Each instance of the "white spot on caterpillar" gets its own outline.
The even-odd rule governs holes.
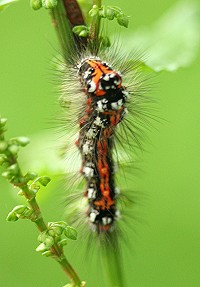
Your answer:
[[[97,106],[96,110],[100,112],[103,112],[104,111],[102,101],[101,100],[97,102]]]
[[[118,99],[118,103],[117,101],[119,107],[121,107],[123,104],[123,102],[121,98],[119,101]]]
[[[110,80],[109,74],[106,74],[103,78],[103,80],[108,81]]]
[[[87,138],[91,139],[95,137],[95,133],[93,129],[91,127],[86,134]]]
[[[90,213],[89,218],[90,222],[94,223],[96,219],[96,216],[100,213],[98,211],[94,210]]]
[[[86,166],[83,167],[83,173],[86,175],[84,176],[90,178],[93,177],[94,173],[94,169],[90,167]]]
[[[85,143],[83,146],[83,154],[87,154],[86,155],[90,153],[91,153],[92,149],[92,147],[88,144],[90,143]]]
[[[114,82],[117,86],[118,85],[121,83],[121,79],[117,79],[119,80],[115,80]]]
[[[88,192],[87,195],[88,199],[94,199],[96,196],[96,191],[92,188],[88,188]]]
[[[98,126],[103,126],[103,124],[100,117],[96,117],[95,122],[94,120],[94,124],[96,124]]]
[[[86,90],[90,93],[91,93],[95,92],[96,88],[96,86],[95,82],[92,81],[88,82],[88,84],[89,88]]]
[[[85,79],[89,76],[91,75],[91,71],[89,70],[87,70],[84,74],[83,78]]]
[[[111,223],[112,221],[113,220],[109,217],[103,217],[102,220],[103,225],[106,225]]]
[[[117,102],[113,102],[115,103],[111,103],[111,105],[112,109],[117,110],[118,109],[118,105]]]

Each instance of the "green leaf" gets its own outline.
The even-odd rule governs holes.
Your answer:
[[[139,29],[127,37],[124,41],[126,44],[125,48],[129,50],[136,49],[146,51],[147,56],[145,62],[152,69],[157,72],[164,70],[170,71],[174,71],[181,67],[185,67],[191,64],[198,52],[200,41],[200,34],[199,30],[200,24],[199,6],[198,2],[190,0],[192,1],[181,1],[177,3],[168,11],[151,27]]]
[[[1,12],[8,6],[12,3],[18,1],[16,0],[0,0],[0,12]]]

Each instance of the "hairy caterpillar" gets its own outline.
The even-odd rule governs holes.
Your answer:
[[[145,80],[146,76],[141,75],[141,58],[134,54],[135,60],[130,62],[130,55],[122,56],[117,56],[117,52],[112,50],[106,53],[100,50],[95,54],[88,49],[78,55],[73,55],[73,60],[68,63],[62,63],[62,76],[63,80],[62,89],[61,103],[67,110],[66,120],[72,127],[72,121],[78,130],[78,139],[72,145],[76,145],[81,156],[82,166],[80,171],[85,180],[84,197],[87,198],[88,204],[84,211],[88,222],[92,230],[98,233],[109,233],[114,230],[115,224],[121,216],[117,201],[120,193],[119,189],[115,182],[116,164],[114,158],[113,153],[117,151],[117,143],[120,143],[123,155],[126,154],[125,150],[130,149],[140,144],[140,134],[139,130],[142,130],[144,121],[148,122],[147,115],[145,108],[146,104],[149,100],[144,96],[147,86]],[[83,215],[79,215],[83,219]]]
[[[82,42],[75,34],[71,40],[72,44],[68,43],[68,57],[61,64],[62,76],[61,93],[61,105],[67,108],[67,121],[71,129],[72,125],[79,129],[76,145],[81,156],[82,166],[80,172],[84,178],[86,183],[83,197],[87,198],[88,205],[84,212],[90,225],[91,229],[99,234],[108,234],[115,229],[116,222],[120,217],[120,211],[118,207],[117,199],[120,193],[115,181],[116,165],[114,158],[113,152],[117,150],[117,141],[122,145],[122,149],[132,149],[132,147],[140,145],[141,133],[144,127],[143,123],[149,124],[148,117],[148,112],[145,111],[146,105],[149,101],[144,95],[147,89],[146,77],[142,72],[142,67],[143,59],[139,54],[135,53],[131,55],[120,54],[115,45],[109,48],[105,48],[102,40],[98,39]],[[72,27],[76,24],[76,17],[72,17],[74,13],[81,14],[76,5],[68,5],[77,1],[65,0],[66,13],[69,17],[70,23]],[[83,17],[79,15],[77,21],[83,23]],[[131,114],[126,117],[127,113]]]

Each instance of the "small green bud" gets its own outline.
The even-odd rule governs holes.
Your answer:
[[[8,167],[8,172],[9,170],[10,174],[15,175],[17,175],[19,171],[19,169],[18,164],[14,164]]]
[[[24,147],[25,146],[30,143],[30,139],[26,137],[24,137],[20,136],[22,137],[18,137],[17,136],[16,141],[19,145]]]
[[[89,15],[92,17],[97,16],[99,13],[99,9],[97,5],[93,5],[93,8],[89,11]]]
[[[83,25],[77,25],[79,26],[75,26],[72,30],[74,33],[81,37],[87,37],[89,32],[89,30],[87,26]]]
[[[79,34],[80,37],[87,37],[89,33],[89,31],[87,30],[82,30]]]
[[[10,212],[15,212],[17,214],[21,214],[27,209],[29,209],[29,207],[25,205],[19,205],[15,207],[14,207],[12,211]]]
[[[0,165],[4,163],[7,159],[6,155],[2,154],[0,154]]]
[[[34,212],[31,208],[27,207],[27,208],[22,214],[21,216],[20,214],[20,218],[31,219],[32,221],[33,217],[32,216]]]
[[[49,222],[48,225],[50,227],[54,226],[58,226],[64,228],[68,227],[68,224],[64,221],[60,221],[56,222]]]
[[[47,184],[52,180],[50,178],[46,176],[41,176],[43,177],[38,178],[38,182],[39,181],[41,185],[45,186],[49,185]]]
[[[13,177],[10,173],[9,171],[6,171],[1,174],[3,177],[8,179],[8,180],[12,178]]]
[[[45,245],[49,248],[54,244],[54,240],[50,235],[48,238],[47,236],[44,242]]]
[[[77,239],[77,231],[73,228],[69,226],[65,228],[64,233],[66,237],[70,239],[75,240]]]
[[[30,188],[30,192],[31,190],[34,195],[34,197],[36,193],[40,190],[40,186],[36,184],[31,184]]]
[[[36,249],[37,252],[43,252],[47,250],[49,248],[43,243],[41,243]]]
[[[5,126],[5,125],[7,121],[7,119],[5,118],[0,118],[0,126]]]
[[[129,21],[128,16],[127,16],[123,14],[119,14],[117,17],[117,20],[118,24],[127,28],[128,28]]]
[[[113,20],[115,16],[115,13],[113,9],[111,8],[113,7],[105,6],[104,10],[105,8],[104,13],[105,17],[109,20]]]
[[[56,7],[57,5],[57,0],[42,0],[42,6],[47,9],[52,9]]]
[[[48,235],[47,236],[46,231],[45,231],[41,233],[40,233],[38,237],[38,241],[42,243],[44,242]]]
[[[56,235],[60,236],[62,233],[63,232],[63,228],[59,226],[55,226],[54,228],[53,226],[53,230]]]
[[[48,230],[48,234],[53,237],[54,235],[55,237],[55,233],[53,229],[49,229],[51,230]]]
[[[16,216],[15,212],[11,211],[8,215],[6,219],[8,221],[17,221],[19,219],[17,215]]]
[[[9,151],[14,155],[16,155],[17,154],[19,150],[19,146],[15,144],[12,144],[12,145],[8,147]]]
[[[29,172],[24,176],[29,180],[33,180],[37,177],[37,173],[33,172]]]
[[[62,238],[60,238],[62,237],[57,235],[55,238],[56,243],[57,242],[60,242]]]
[[[52,256],[52,254],[50,250],[48,250],[42,253],[42,255],[46,257],[48,257]]]
[[[23,190],[20,190],[17,194],[17,195],[21,196],[25,195],[24,194]]]
[[[39,10],[42,6],[42,1],[40,0],[31,0],[30,3],[31,8],[34,10]]]
[[[66,245],[67,245],[67,239],[61,239],[63,240],[59,241],[59,245],[62,247]]]
[[[0,141],[0,152],[3,152],[7,149],[8,145],[5,141]]]

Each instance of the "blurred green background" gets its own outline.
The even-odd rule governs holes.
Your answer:
[[[149,134],[150,142],[146,142],[145,147],[147,151],[142,154],[139,168],[143,171],[134,177],[134,189],[139,190],[147,194],[147,199],[139,212],[143,213],[143,221],[136,224],[135,229],[137,236],[131,231],[127,234],[132,243],[131,251],[121,248],[126,262],[125,269],[125,275],[127,279],[127,287],[195,287],[200,286],[200,170],[200,80],[200,51],[188,68],[181,68],[175,72],[162,72],[156,79],[157,84],[153,96],[158,101],[159,113],[163,118]],[[27,1],[19,1],[0,14],[0,112],[2,116],[8,118],[8,136],[15,136],[22,135],[32,137],[36,134],[46,133],[59,113],[56,90],[51,82],[52,73],[50,61],[56,53],[57,46],[56,37],[47,11],[43,9],[37,12],[31,10]],[[5,219],[9,211],[21,201],[16,194],[8,185],[6,181],[0,178],[0,226],[1,230],[0,249],[0,285],[4,287],[63,286],[67,281],[59,266],[52,260],[44,258],[34,251],[37,246],[37,231],[30,222],[20,220],[16,223],[7,223]],[[121,30],[124,36],[142,25],[147,27],[153,23],[175,3],[175,1],[142,0],[138,1],[113,1],[103,2],[120,6],[131,18],[130,28]],[[45,218],[50,221],[62,219],[64,207],[63,200],[63,192],[60,187],[60,180],[52,182],[50,188],[44,191],[39,200]],[[86,258],[77,258],[78,252],[74,253],[73,249],[77,249],[76,242],[71,242],[66,248],[66,253],[82,278],[88,282],[87,287],[107,286],[100,282],[99,276],[91,267],[87,267]],[[50,147],[52,143],[42,143],[51,153]],[[30,146],[33,151],[35,146]],[[96,266],[99,258],[96,258]],[[131,169],[130,174],[135,172]]]

